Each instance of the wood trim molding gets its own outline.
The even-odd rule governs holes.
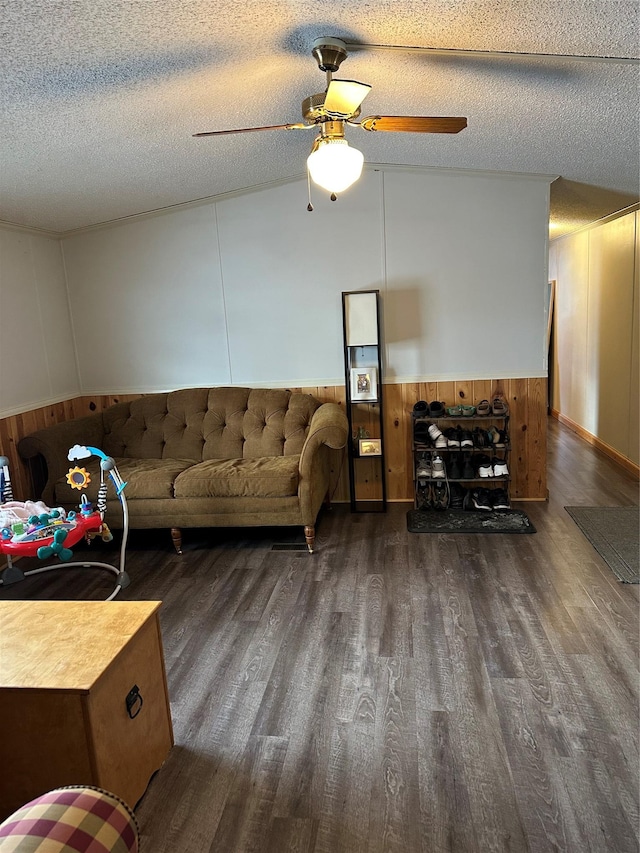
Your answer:
[[[581,438],[591,445],[602,452],[630,473],[640,479],[640,466],[590,432],[567,416],[552,408],[549,413],[561,423],[569,428]]]

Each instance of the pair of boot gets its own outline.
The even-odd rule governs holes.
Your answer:
[[[445,479],[433,481],[422,481],[418,480],[416,486],[416,508],[419,510],[445,510],[449,508],[450,495],[448,482]]]

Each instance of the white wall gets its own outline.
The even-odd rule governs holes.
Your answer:
[[[361,181],[333,204],[324,193],[314,191],[314,213],[307,212],[307,182],[296,181],[149,218],[108,226],[62,240],[84,394],[141,392],[180,387],[226,383],[271,386],[337,384],[343,383],[341,291],[376,288],[381,290],[388,381],[546,376],[545,325],[548,250],[547,237],[549,185],[544,178],[385,167],[366,170]]]
[[[488,378],[526,378],[546,375],[544,324],[548,251],[547,246],[549,186],[546,181],[495,175],[395,172],[384,175],[387,286],[384,300],[385,338],[388,349],[387,376],[406,381]]]
[[[60,240],[0,227],[0,417],[6,417],[19,412],[78,396],[79,388]]]
[[[556,356],[552,379],[553,409],[636,464],[640,461],[638,443],[639,403],[638,373],[640,232],[639,213],[632,213],[554,241],[550,248],[550,277],[556,280],[555,342]]]
[[[341,291],[384,287],[380,173],[372,173],[333,204],[325,194],[314,193],[314,212],[307,212],[306,184],[298,182],[226,200],[217,204],[221,256],[231,360],[231,373],[234,384],[285,384],[304,385],[339,384],[344,382]]]
[[[219,253],[216,234],[216,205],[188,208],[169,215],[141,219],[122,225],[92,231],[63,240],[63,247],[76,344],[79,358],[80,384],[84,394],[140,392],[222,384],[231,382]]]
[[[80,233],[62,240],[0,227],[0,418],[81,394],[141,392],[200,385],[237,384],[272,386],[339,384],[343,382],[341,291],[381,289],[387,381],[545,376],[544,309],[547,268],[548,181],[539,178],[386,167],[366,170],[362,180],[333,204],[324,193],[314,191],[314,212],[308,214],[306,181],[298,181]]]

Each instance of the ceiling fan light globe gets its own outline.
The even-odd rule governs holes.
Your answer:
[[[362,172],[364,161],[364,156],[360,151],[349,146],[345,139],[327,139],[319,141],[317,149],[310,154],[307,160],[307,166],[312,180],[320,187],[332,193],[340,193],[347,189],[358,180]]]

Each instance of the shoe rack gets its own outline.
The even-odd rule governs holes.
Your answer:
[[[383,424],[382,365],[382,344],[380,332],[380,298],[378,290],[346,292],[342,292],[343,314],[345,379],[346,387],[346,410],[351,438],[348,445],[350,500],[352,512],[386,512],[385,444]]]
[[[414,474],[414,505],[416,509],[450,509],[454,491],[462,497],[464,505],[455,508],[491,510],[510,508],[510,489],[509,457],[511,450],[509,435],[509,413],[476,415],[475,408],[466,406],[463,414],[447,414],[444,404],[419,401],[412,412],[412,451]],[[459,484],[453,490],[451,484]]]

